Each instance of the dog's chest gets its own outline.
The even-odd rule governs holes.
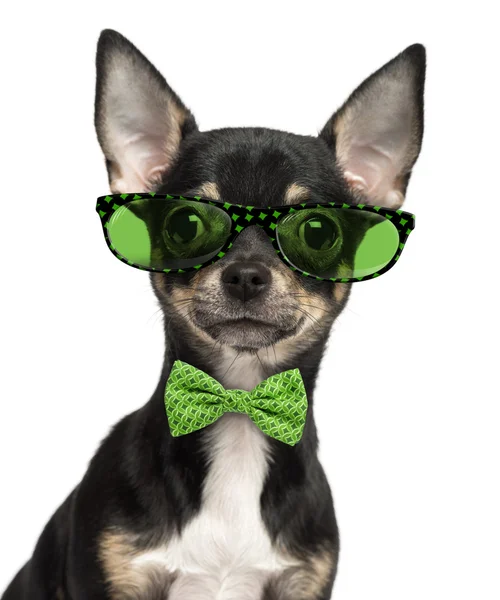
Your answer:
[[[228,600],[236,597],[240,600],[255,600],[271,573],[283,570],[290,563],[273,548],[261,516],[260,497],[268,470],[267,439],[245,414],[226,414],[205,434],[210,464],[204,486],[201,512],[182,530],[181,536],[176,536],[165,546],[143,554],[135,559],[134,568],[157,569],[163,567],[176,576],[169,593],[168,600],[187,600],[192,594],[199,600]]]

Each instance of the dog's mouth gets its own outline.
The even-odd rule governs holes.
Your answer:
[[[271,346],[284,339],[295,335],[302,325],[304,317],[297,318],[282,319],[278,322],[246,315],[234,319],[234,317],[207,322],[203,315],[194,315],[193,322],[213,339],[221,344],[230,346],[239,350],[256,350]]]
[[[259,319],[251,317],[243,317],[236,319],[232,319],[219,323],[225,326],[234,327],[239,327],[246,328],[244,327],[257,328],[273,328],[278,327],[277,324]]]

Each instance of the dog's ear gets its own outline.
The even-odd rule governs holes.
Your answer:
[[[425,47],[415,43],[369,77],[355,90],[344,104],[327,122],[320,135],[334,151],[337,162],[351,188],[365,203],[385,206],[389,208],[398,208],[402,205],[412,168],[420,152],[423,133],[423,98],[426,60]]]
[[[182,139],[196,129],[196,123],[190,112],[168,85],[163,77],[135,46],[117,32],[104,29],[99,38],[96,57],[97,77],[95,107],[95,123],[98,139],[106,158],[111,191],[115,193],[145,192],[151,190],[160,182],[175,160]]]

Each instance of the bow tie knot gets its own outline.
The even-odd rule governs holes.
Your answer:
[[[165,403],[171,434],[175,437],[196,431],[211,424],[228,412],[247,414],[254,423],[266,434],[290,445],[294,445],[301,439],[307,412],[307,397],[299,369],[289,370],[272,376],[260,383],[250,392],[239,389],[226,390],[219,382],[202,371],[182,361],[175,361],[165,388]]]
[[[229,394],[227,390],[224,391],[226,392],[223,397],[223,404],[225,412],[246,413],[248,409],[248,405],[251,398],[251,393],[244,390],[236,389],[232,389]]]

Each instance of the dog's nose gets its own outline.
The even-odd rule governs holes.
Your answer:
[[[222,280],[225,288],[232,296],[244,302],[249,300],[255,297],[267,288],[271,279],[271,273],[269,269],[262,264],[257,262],[234,262],[226,268],[222,275]]]

